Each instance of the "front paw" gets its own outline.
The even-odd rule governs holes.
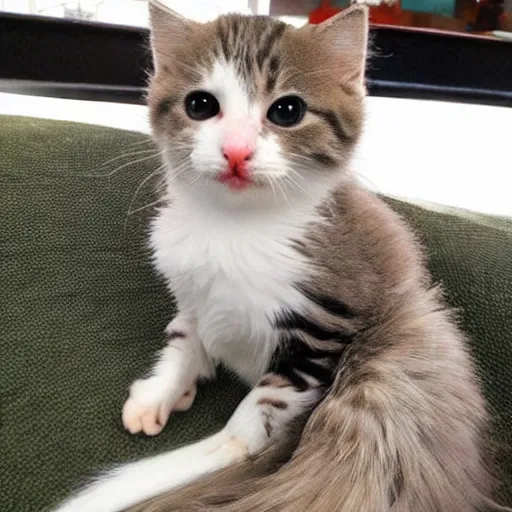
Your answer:
[[[130,394],[123,407],[122,414],[122,420],[124,428],[132,434],[142,432],[147,435],[152,436],[159,434],[165,426],[172,411],[184,411],[189,409],[194,401],[197,390],[195,383],[184,394],[166,393],[162,397],[162,385],[154,378],[149,378],[136,381],[131,385]]]

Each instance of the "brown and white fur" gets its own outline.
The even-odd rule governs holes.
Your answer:
[[[328,512],[470,512],[482,509],[493,486],[484,464],[482,440],[487,421],[485,408],[465,342],[427,274],[419,245],[402,220],[377,198],[360,187],[350,173],[349,162],[362,130],[364,109],[364,76],[368,26],[366,9],[354,7],[320,25],[296,29],[270,18],[228,15],[206,24],[190,23],[156,2],[151,3],[152,42],[156,69],[148,93],[154,137],[161,146],[168,172],[167,202],[152,224],[151,238],[156,266],[168,281],[180,309],[167,328],[168,343],[149,377],[133,383],[122,413],[127,431],[156,435],[164,428],[172,411],[189,409],[195,397],[197,380],[212,378],[221,361],[253,387],[221,432],[190,446],[118,468],[63,504],[60,512],[113,512],[133,506],[139,511]],[[308,108],[301,122],[289,128],[273,124],[265,115],[275,100],[293,94],[303,99]],[[183,103],[189,93],[200,90],[212,94],[221,106],[218,114],[201,122],[188,117]],[[226,172],[226,141],[248,149],[243,183],[220,179]]]

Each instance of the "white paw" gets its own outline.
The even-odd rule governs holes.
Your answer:
[[[198,387],[194,384],[184,393],[177,399],[173,394],[162,393],[162,387],[158,381],[152,378],[135,381],[131,387],[130,394],[123,407],[122,414],[122,420],[124,428],[133,434],[142,432],[149,436],[153,436],[159,434],[165,426],[172,411],[184,411],[190,408],[195,398]]]

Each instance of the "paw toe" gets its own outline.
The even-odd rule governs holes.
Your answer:
[[[142,430],[142,423],[141,418],[142,408],[135,403],[132,399],[128,399],[125,403],[123,407],[122,416],[122,421],[124,428],[132,434],[136,434]]]
[[[123,406],[122,415],[122,422],[125,429],[133,434],[141,432],[147,435],[152,436],[159,434],[165,426],[172,411],[184,411],[190,408],[196,396],[197,389],[195,384],[175,402],[172,402],[172,398],[163,396],[160,390],[155,391],[155,387],[150,389],[151,380],[139,380],[134,383],[130,390],[130,395]]]
[[[197,386],[194,384],[188,391],[184,393],[180,399],[173,405],[173,410],[178,411],[185,411],[189,409],[192,405],[194,401],[195,397],[197,393]]]
[[[155,436],[161,432],[166,422],[166,420],[161,423],[158,420],[158,416],[157,411],[153,410],[148,411],[142,415],[141,419],[142,425],[142,429],[145,434],[149,436]]]

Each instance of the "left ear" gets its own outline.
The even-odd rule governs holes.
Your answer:
[[[367,7],[360,5],[355,5],[346,9],[313,28],[316,34],[324,40],[324,45],[330,48],[340,56],[340,60],[344,63],[345,70],[347,74],[340,77],[343,86],[365,94],[364,79],[367,53],[369,25]]]
[[[158,0],[149,0],[149,7],[151,40],[155,70],[159,68],[162,63],[172,61],[174,57],[174,51],[177,44],[191,37],[195,29],[198,24],[188,20],[172,10]]]

